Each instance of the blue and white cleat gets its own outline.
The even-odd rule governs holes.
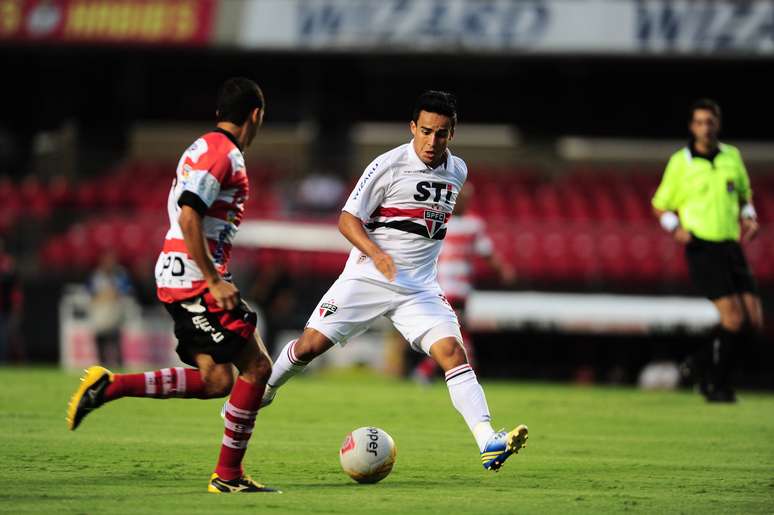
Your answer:
[[[516,454],[521,448],[526,447],[526,442],[528,438],[528,430],[527,426],[522,424],[518,426],[510,432],[501,431],[496,433],[490,438],[481,454],[481,459],[483,467],[487,470],[498,471],[504,463],[512,454]]]

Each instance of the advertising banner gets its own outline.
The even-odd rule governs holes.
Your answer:
[[[146,45],[180,45],[193,46],[204,45],[209,42],[218,0],[0,0],[0,41],[29,44],[123,44]]]
[[[774,1],[692,0],[316,0],[254,0],[243,4],[237,45],[254,49],[266,49],[359,52],[444,53],[502,53],[636,55],[721,55],[774,56]]]

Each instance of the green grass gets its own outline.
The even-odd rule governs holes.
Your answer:
[[[285,387],[272,407],[261,413],[246,458],[247,471],[257,479],[284,489],[284,495],[207,495],[206,483],[215,463],[221,435],[220,401],[127,399],[108,404],[90,416],[76,432],[67,432],[64,419],[66,401],[77,382],[77,376],[49,369],[0,369],[0,454],[4,487],[0,497],[0,513],[189,513],[435,513],[449,515],[460,513],[774,513],[774,395],[743,393],[737,406],[707,405],[691,393],[645,393],[630,389],[593,388],[489,381],[484,384],[496,425],[510,427],[522,421],[530,426],[529,447],[510,460],[499,474],[484,471],[479,464],[477,448],[460,416],[453,410],[443,383],[424,390],[409,383],[358,373],[298,378]],[[348,430],[365,425],[377,425],[388,431],[396,441],[399,456],[393,473],[379,485],[355,485],[339,468],[337,450]]]

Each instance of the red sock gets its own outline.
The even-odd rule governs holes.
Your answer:
[[[220,454],[215,472],[224,480],[236,479],[243,475],[242,461],[253,429],[260,404],[266,384],[252,384],[240,378],[237,379],[226,407],[225,428]]]
[[[207,398],[204,393],[205,385],[198,370],[180,367],[176,367],[136,374],[115,374],[113,382],[109,385],[105,392],[105,401],[111,401],[123,397],[141,397],[164,398],[174,397],[197,398]]]

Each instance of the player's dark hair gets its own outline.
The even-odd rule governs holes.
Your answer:
[[[456,125],[457,119],[457,102],[455,96],[450,93],[441,91],[429,90],[421,94],[415,102],[412,119],[416,123],[419,117],[421,111],[425,111],[442,115],[450,118],[452,128]]]
[[[718,103],[712,99],[706,98],[701,98],[703,99],[696,100],[691,106],[689,113],[689,121],[692,121],[694,114],[696,110],[706,110],[712,113],[719,121],[721,118],[721,109]]]
[[[264,108],[265,103],[263,93],[260,87],[253,81],[249,79],[241,77],[234,77],[226,80],[220,87],[217,98],[216,117],[217,122],[229,122],[239,125],[243,125],[255,108]]]

